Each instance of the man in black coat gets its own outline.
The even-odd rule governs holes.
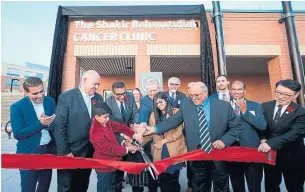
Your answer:
[[[268,153],[271,149],[277,151],[276,166],[264,164],[265,182],[265,192],[280,192],[280,185],[282,181],[282,175],[283,175],[287,191],[296,192],[303,192],[304,176],[304,166],[305,162],[304,153],[304,146],[303,137],[305,130],[305,109],[293,101],[298,97],[301,86],[298,82],[290,79],[282,80],[276,83],[276,87],[275,92],[276,100],[263,103],[262,106],[264,110],[264,115],[267,121],[267,129],[261,136],[261,143],[257,150],[261,152]]]
[[[57,152],[59,156],[81,157],[88,158],[92,158],[94,151],[93,147],[89,140],[89,135],[91,124],[93,105],[99,102],[103,102],[103,97],[96,92],[100,84],[100,75],[95,71],[91,70],[84,73],[82,77],[80,86],[60,94],[58,101],[56,113],[56,117],[54,121],[54,135],[57,148]],[[57,175],[58,192],[65,192],[69,191],[86,192],[89,185],[89,178],[91,173],[91,169],[77,169],[73,170],[69,169],[70,170],[58,170]]]

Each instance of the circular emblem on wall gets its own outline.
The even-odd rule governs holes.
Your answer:
[[[145,73],[141,74],[140,83],[141,87],[140,88],[143,94],[147,94],[147,90],[146,87],[147,83],[148,83],[153,80],[157,81],[161,88],[162,90],[162,73],[160,72],[147,72],[149,73]]]

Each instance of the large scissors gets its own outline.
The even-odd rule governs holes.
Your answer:
[[[143,159],[145,163],[148,163],[149,165],[148,169],[151,175],[154,180],[158,179],[156,175],[156,179],[153,172],[153,169],[158,176],[159,174],[159,172],[158,171],[149,158],[144,151],[143,147],[144,146],[136,141],[134,141],[134,145],[138,147],[138,151],[140,152]]]

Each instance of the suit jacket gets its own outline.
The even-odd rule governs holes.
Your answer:
[[[153,100],[148,97],[148,95],[144,97],[141,100],[139,116],[139,123],[146,122],[148,124],[149,119],[150,115],[153,110]]]
[[[240,115],[239,119],[242,126],[242,130],[238,138],[240,146],[244,147],[257,148],[260,144],[260,133],[266,129],[267,123],[264,116],[263,111],[261,104],[248,100],[246,100],[247,105],[247,109],[245,113],[244,114],[240,113]]]
[[[277,150],[280,157],[281,155],[288,156],[292,155],[297,156],[303,154],[304,150],[304,143],[302,135],[304,134],[305,130],[305,109],[293,102],[290,103],[286,110],[282,115],[279,121],[275,124],[273,121],[274,109],[277,101],[270,101],[262,104],[264,111],[264,115],[267,121],[267,127],[261,136],[262,139],[267,139],[267,143],[273,150]]]
[[[212,98],[219,99],[219,97],[218,93],[215,93],[210,96]]]
[[[120,108],[119,107],[116,101],[114,96],[109,97],[105,102],[108,104],[112,111],[112,113],[110,116],[110,120],[122,123],[128,126],[129,126],[130,123],[136,123],[138,122],[139,114],[136,103],[135,102],[133,94],[129,92],[127,92],[127,99],[125,100],[124,101],[126,116],[125,117],[125,122],[121,114]]]
[[[72,152],[74,156],[85,157],[92,157],[94,151],[92,145],[89,140],[89,133],[91,125],[91,119],[86,105],[79,88],[75,88],[70,90],[59,95],[58,103],[57,104],[56,117],[54,123],[54,135],[56,143],[58,155],[63,156],[68,154]],[[92,110],[94,104],[98,102],[103,102],[103,97],[97,93],[95,93],[95,96],[91,99],[92,103]]]
[[[183,134],[183,130],[184,128],[182,123],[178,127],[169,131],[164,133],[163,136],[159,135],[153,135],[153,140],[154,142],[164,140],[162,139],[166,139],[169,141],[163,145],[167,145],[168,150],[170,157],[172,157],[183,154],[187,152],[187,149],[185,143],[185,139]],[[160,149],[155,148],[152,143],[152,152],[153,160],[156,161],[162,160],[161,159],[162,148]],[[155,116],[153,112],[150,117],[149,124],[150,126],[154,126],[156,124],[155,120]],[[173,114],[177,113],[180,110],[176,108],[173,109]],[[181,162],[182,161],[177,161],[173,164],[177,164]],[[168,114],[167,119],[169,116]]]
[[[40,154],[40,148],[39,148],[41,137],[41,129],[45,129],[49,131],[51,138],[53,138],[53,127],[54,129],[53,122],[49,128],[42,125],[40,121],[37,117],[34,107],[31,101],[28,97],[25,97],[11,105],[10,110],[10,117],[12,129],[15,138],[18,140],[17,145],[17,149],[16,153],[31,154]],[[50,97],[44,97],[43,103],[45,115],[50,116],[55,113],[56,107],[54,100]]]
[[[226,146],[230,146],[237,138],[241,131],[241,125],[231,106],[228,102],[212,98],[210,98],[210,124],[209,128],[211,141],[212,143],[217,140],[221,140]],[[190,98],[185,98],[180,105],[180,111],[171,117],[163,121],[157,125],[160,133],[164,133],[172,129],[177,127],[184,122],[186,142],[187,147],[188,151],[197,150],[200,142],[199,139],[199,127],[197,106],[194,104]],[[226,167],[224,162],[214,161],[215,166],[220,172],[227,171]]]
[[[183,99],[186,98],[186,95],[183,93],[179,91],[178,92],[177,90],[175,99],[172,103],[173,107],[178,108],[180,107],[180,104]],[[169,96],[169,91],[164,91],[166,92],[162,92],[170,98],[172,98],[170,94]]]

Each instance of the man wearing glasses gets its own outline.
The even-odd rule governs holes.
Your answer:
[[[213,150],[220,150],[231,145],[234,142],[241,131],[241,125],[229,102],[209,97],[208,96],[208,88],[203,82],[195,82],[190,89],[190,97],[183,100],[180,106],[180,110],[176,114],[153,127],[146,127],[146,135],[153,134],[151,133],[161,134],[175,128],[184,122],[187,150],[191,151],[199,149],[203,150],[205,153],[209,153]],[[211,191],[212,182],[214,191],[229,191],[229,179],[227,162],[221,161],[192,161],[190,163],[193,175],[192,180],[193,188],[193,192]]]
[[[286,80],[282,80],[276,83],[276,87],[275,92],[276,100],[263,103],[264,115],[267,121],[267,128],[261,137],[261,143],[257,150],[261,152],[268,153],[271,149],[277,151],[276,166],[264,165],[265,183],[265,192],[280,192],[280,185],[282,181],[282,173],[283,175],[287,191],[299,192],[303,192],[304,176],[304,150],[303,135],[305,131],[305,109],[293,101],[298,97],[301,86],[298,82],[290,79]]]
[[[112,111],[110,115],[110,119],[113,121],[121,123],[126,125],[129,126],[133,124],[138,122],[138,115],[139,115],[136,103],[135,102],[133,94],[131,92],[127,92],[126,89],[124,82],[120,81],[117,81],[112,84],[112,89],[113,95],[108,98],[105,102],[108,104]],[[115,185],[115,192],[119,192],[122,191],[122,184],[124,175],[124,171],[117,170],[116,172]],[[119,143],[123,143],[123,141],[124,141],[122,137],[118,135],[116,135],[117,139],[118,139]]]
[[[175,77],[170,77],[168,81],[168,88],[169,90],[164,92],[165,95],[169,96],[172,100],[174,102],[172,102],[174,107],[179,108],[181,102],[186,96],[185,94],[179,91],[178,90],[181,84],[181,82],[179,78]]]

